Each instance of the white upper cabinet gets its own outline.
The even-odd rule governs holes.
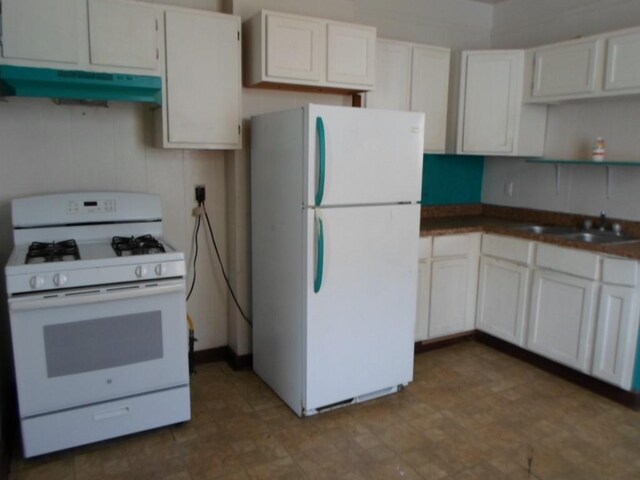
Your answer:
[[[373,89],[375,74],[376,29],[372,27],[336,22],[323,19],[262,10],[262,11],[244,23],[244,35],[246,48],[244,53],[245,69],[245,83],[248,87],[269,84],[279,84],[309,86],[320,88],[332,88],[351,91],[364,91]]]
[[[58,62],[73,64],[80,62],[80,54],[81,24],[84,20],[81,16],[80,2],[76,0],[2,0],[2,54],[5,59]]]
[[[366,107],[401,110],[408,110],[425,113],[424,152],[441,153],[445,151],[449,79],[450,49],[379,39],[376,46],[376,89],[366,94]]]
[[[630,29],[605,33],[581,39],[568,41],[534,48],[527,51],[526,76],[528,83],[525,93],[525,101],[532,103],[554,103],[565,101],[606,97],[620,95],[640,94],[640,27]]]
[[[320,82],[322,78],[322,70],[323,62],[321,57],[324,50],[323,46],[325,39],[325,26],[320,20],[301,18],[270,14],[266,18],[266,68],[267,76],[271,77],[291,80],[295,79],[313,82]]]
[[[117,73],[159,74],[160,70],[158,43],[158,7],[147,3],[124,0],[2,0],[2,56],[1,63],[13,65]]]
[[[536,49],[534,56],[534,68],[533,97],[544,97],[551,98],[565,95],[592,94],[597,86],[597,67],[601,54],[601,42],[595,39],[589,39],[564,43]]]
[[[508,51],[465,51],[462,55],[462,62],[457,144],[457,153],[464,154],[527,156],[539,156],[543,155],[546,120],[546,108],[537,106],[527,106],[522,104],[524,51]]]
[[[623,93],[630,90],[640,90],[640,31],[635,31],[629,33],[619,34],[610,36],[607,40],[607,55],[606,72],[604,89],[608,91],[613,91]]]
[[[428,152],[445,152],[449,83],[450,55],[450,49],[424,46],[414,46],[412,58],[411,105],[411,111],[425,112],[424,150]]]
[[[378,39],[376,45],[376,89],[366,93],[366,108],[374,108],[400,110],[409,110],[411,98],[411,70],[412,46],[407,43]]]
[[[375,75],[376,30],[369,27],[333,23],[329,22],[327,28],[327,81],[333,83],[373,87]]]
[[[240,99],[241,91],[240,66],[240,17],[201,11],[167,7],[165,14],[165,30],[166,80],[161,122],[162,130],[157,142],[166,148],[241,149]]]
[[[159,61],[157,38],[158,21],[156,8],[148,4],[113,0],[89,0],[88,7],[90,50],[90,62],[95,65],[137,68],[153,70],[157,68]]]

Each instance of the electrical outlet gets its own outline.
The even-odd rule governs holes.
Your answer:
[[[200,204],[204,203],[206,195],[205,194],[205,185],[195,185],[195,199],[198,204]]]

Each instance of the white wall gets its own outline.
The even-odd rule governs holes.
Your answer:
[[[640,201],[640,168],[612,168],[611,188],[607,199],[606,168],[589,166],[561,167],[560,189],[556,194],[555,169],[551,166],[529,164],[517,159],[488,158],[485,163],[485,175],[483,187],[483,202],[498,204],[595,215],[604,210],[612,217],[640,220],[640,211],[636,206]],[[495,6],[492,48],[525,48],[617,29],[640,25],[640,2],[636,0],[539,0],[535,2],[524,0],[510,0]],[[549,106],[545,152],[545,157],[561,159],[588,159],[593,141],[598,136],[603,136],[607,143],[607,160],[640,161],[640,144],[637,140],[638,125],[640,125],[640,97],[624,98]],[[504,182],[514,181],[514,195],[510,198],[504,195]]]

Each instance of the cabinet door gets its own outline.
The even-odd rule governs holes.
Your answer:
[[[157,31],[156,8],[148,4],[109,0],[89,0],[89,6],[90,62],[96,65],[137,68],[153,70],[158,66]]]
[[[445,49],[417,46],[413,48],[412,60],[411,99],[411,111],[425,112],[424,150],[430,152],[445,152],[447,117],[450,56],[450,50]],[[376,77],[376,88],[378,88],[378,81]]]
[[[329,23],[327,31],[327,81],[358,86],[373,86],[375,77],[375,58],[376,32],[375,28],[361,26]]]
[[[166,70],[168,141],[178,147],[188,144],[197,148],[240,148],[240,63],[239,18],[231,15],[195,13],[183,11],[166,11]]]
[[[535,53],[534,81],[532,94],[534,98],[538,97],[557,96],[592,93],[597,87],[597,66],[601,48],[601,44],[597,39],[583,41],[540,48]]]
[[[465,61],[462,86],[462,134],[461,153],[510,153],[514,151],[514,137],[520,106],[523,75],[523,58],[518,52],[469,52],[464,54]]]
[[[634,89],[640,89],[640,32],[615,35],[608,39],[605,84],[604,89],[611,91]]]
[[[467,257],[462,258],[434,259],[431,265],[431,285],[428,328],[429,338],[433,338],[466,331],[468,282],[469,270],[469,263]]]
[[[524,329],[526,309],[526,298],[528,287],[528,268],[516,264],[487,257],[482,257],[480,264],[480,272],[476,328],[480,330],[520,346],[524,346]]]
[[[378,40],[376,44],[376,59],[375,90],[366,93],[366,108],[377,108],[399,110],[409,110],[410,106],[411,74],[411,46],[407,44],[383,40]]]
[[[529,322],[527,345],[530,350],[584,372],[589,372],[590,342],[592,335],[594,301],[595,297],[595,285],[593,281],[539,269],[534,275]]]
[[[415,338],[416,341],[421,341],[429,338],[429,307],[430,285],[430,260],[426,258],[422,258],[419,260],[418,271],[418,284],[417,307],[416,321]]]
[[[325,26],[322,21],[304,18],[297,18],[268,14],[266,18],[266,73],[268,77],[318,82],[322,81],[324,61],[322,55],[324,51]]]
[[[69,63],[79,63],[80,44],[79,5],[78,0],[2,0],[2,27],[3,57],[12,59],[33,60]]]
[[[636,288],[603,285],[600,296],[600,302],[597,320],[594,355],[592,374],[601,379],[626,389],[631,389],[637,344],[639,315]]]

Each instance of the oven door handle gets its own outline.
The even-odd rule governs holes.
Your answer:
[[[168,284],[156,285],[147,287],[129,288],[115,287],[96,290],[89,290],[85,293],[82,292],[47,298],[29,299],[31,298],[9,298],[9,309],[14,312],[40,309],[45,308],[68,307],[96,303],[107,302],[174,293],[185,293],[185,287],[183,281]]]

